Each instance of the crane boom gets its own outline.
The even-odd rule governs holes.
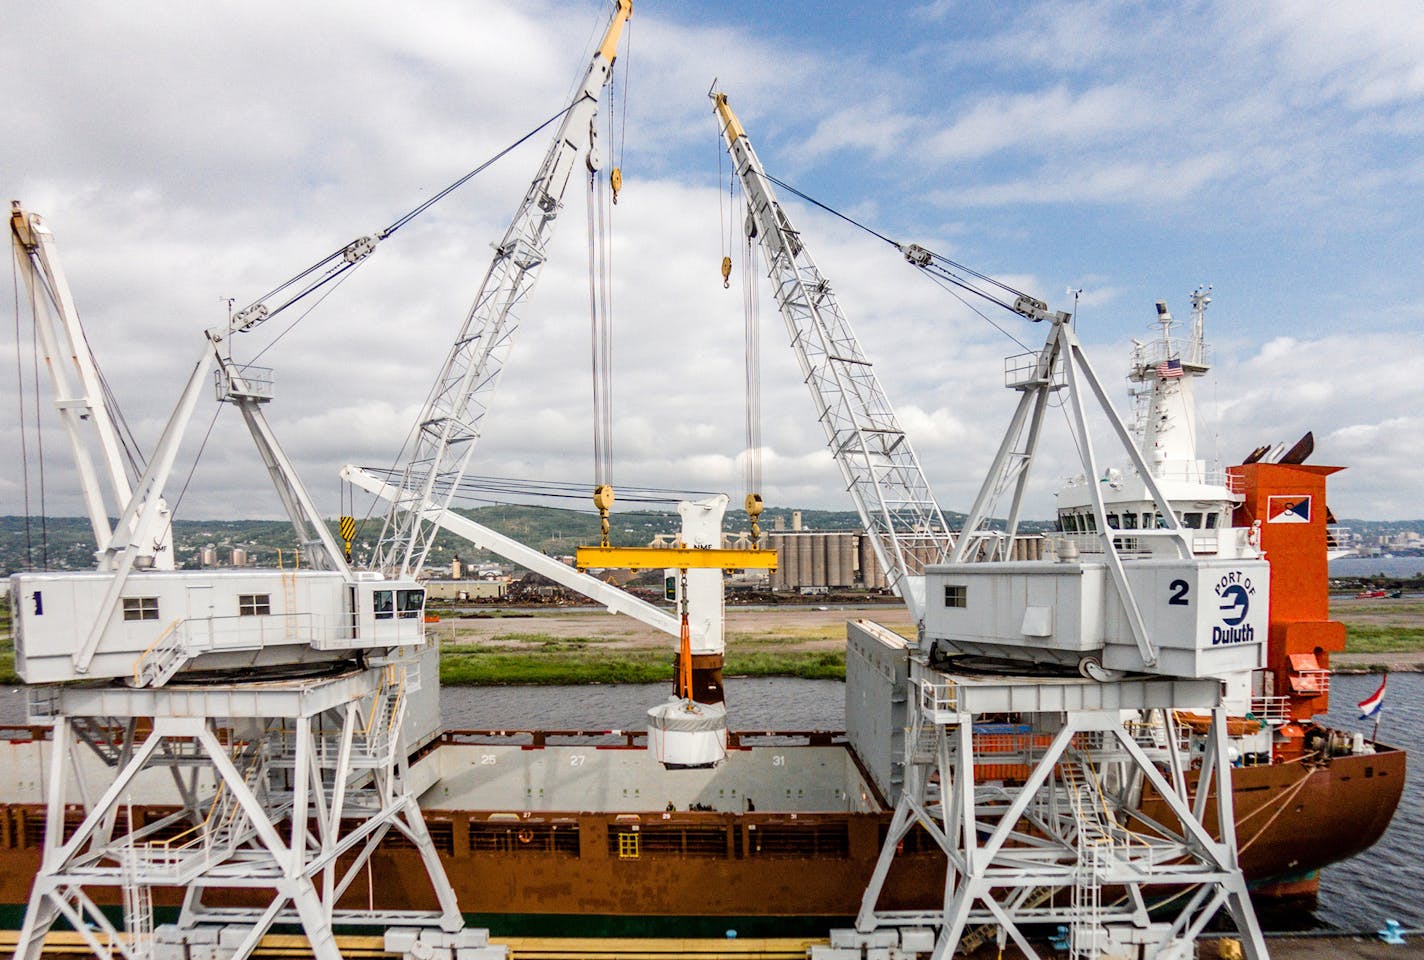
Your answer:
[[[135,452],[132,464],[125,458],[123,445],[99,370],[88,344],[75,302],[59,257],[54,236],[42,217],[25,209],[15,200],[11,212],[11,239],[20,272],[24,277],[34,313],[36,337],[54,388],[56,408],[71,445],[79,475],[81,490],[99,554],[107,550],[115,536],[127,539],[131,530],[111,530],[108,518],[121,512],[133,493],[130,469],[140,473],[144,466]],[[158,569],[174,569],[170,530],[163,524],[141,550]],[[166,517],[166,504],[159,507]]]
[[[832,453],[891,588],[905,601],[914,620],[921,620],[924,608],[923,567],[946,559],[954,541],[906,434],[902,430],[870,362],[840,308],[829,283],[819,271],[773,191],[765,171],[723,92],[710,93],[729,153],[747,199],[750,219],[767,265],[775,297]]]
[[[529,296],[541,269],[566,187],[581,153],[591,173],[599,170],[596,123],[599,95],[609,80],[619,38],[632,12],[632,0],[616,0],[614,13],[585,76],[538,171],[501,240],[495,246],[495,256],[420,414],[411,450],[371,560],[372,568],[406,579],[420,571],[440,526],[435,520],[447,506],[470,459],[519,323],[517,309]]]

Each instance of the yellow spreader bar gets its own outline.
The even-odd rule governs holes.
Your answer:
[[[772,549],[751,550],[739,549],[668,547],[577,547],[576,564],[579,570],[596,569],[623,569],[636,570],[669,568],[686,569],[710,568],[727,570],[750,569],[776,570],[777,566],[777,552]]]

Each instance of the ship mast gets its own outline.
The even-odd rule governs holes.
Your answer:
[[[1205,308],[1211,302],[1210,287],[1201,287],[1192,293],[1193,314],[1189,338],[1172,336],[1173,317],[1165,301],[1157,301],[1156,308],[1160,331],[1157,339],[1136,346],[1128,379],[1135,387],[1133,394],[1138,401],[1136,432],[1142,454],[1156,479],[1204,483],[1209,471],[1198,455],[1198,427],[1195,397],[1195,381],[1209,371],[1204,333]]]

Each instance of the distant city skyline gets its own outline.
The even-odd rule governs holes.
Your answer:
[[[1415,4],[1207,3],[1180,8],[1112,2],[996,4],[953,0],[888,5],[869,15],[863,4],[668,4],[639,0],[601,123],[606,154],[623,168],[624,189],[613,215],[613,484],[742,494],[744,245],[706,92],[717,77],[770,173],[896,240],[919,242],[1069,310],[1078,290],[1078,328],[1122,413],[1130,412],[1123,376],[1132,339],[1149,337],[1158,298],[1185,321],[1192,288],[1214,285],[1207,325],[1214,370],[1200,388],[1204,455],[1234,463],[1257,446],[1316,432],[1316,461],[1350,467],[1330,481],[1334,514],[1400,521],[1423,515],[1412,494],[1424,452],[1424,299],[1410,285],[1423,244],[1424,23]],[[127,5],[13,7],[6,20],[27,51],[1,106],[0,183],[53,228],[93,348],[141,446],[150,449],[202,344],[202,331],[331,250],[383,226],[530,130],[564,104],[610,8],[593,0],[434,0],[413,13],[376,3],[173,5],[144,1]],[[278,372],[270,419],[324,512],[338,514],[342,463],[391,466],[547,141],[539,135],[389,241],[261,358]],[[852,321],[946,510],[967,509],[1007,422],[1015,395],[1002,388],[1002,357],[1023,349],[915,271],[892,247],[789,195],[781,198]],[[575,182],[470,472],[593,486],[584,186]],[[767,288],[760,289],[765,501],[849,511]],[[184,518],[280,517],[280,506],[237,416],[221,413],[190,483],[188,471],[216,411],[203,401],[167,494]],[[38,396],[26,393],[26,427],[0,436],[0,514],[25,510],[25,441],[31,513],[40,512],[35,402],[42,408],[45,512],[80,515],[74,470],[42,374]],[[1081,471],[1057,414],[1030,491],[1029,516],[1050,519],[1058,484]],[[23,320],[0,323],[0,403],[13,424],[20,418],[19,383],[35,373]],[[285,315],[233,350],[251,360],[297,317]],[[1043,329],[1004,312],[989,318],[1034,349]],[[728,291],[717,268],[724,253],[738,262]],[[1099,460],[1122,462],[1101,437]]]

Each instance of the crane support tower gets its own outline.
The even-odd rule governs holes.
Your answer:
[[[713,90],[713,100],[792,341],[835,456],[880,558],[921,629],[915,647],[874,623],[849,623],[847,668],[883,673],[892,703],[877,717],[905,724],[896,811],[853,929],[833,931],[829,946],[812,948],[816,960],[925,954],[941,960],[996,938],[1001,951],[1009,940],[1033,960],[1040,956],[1024,932],[1027,924],[1061,923],[1072,957],[1134,956],[1170,960],[1194,957],[1196,937],[1221,909],[1229,911],[1251,960],[1265,960],[1266,950],[1238,861],[1222,677],[1263,665],[1266,603],[1270,569],[1245,539],[1210,557],[1196,554],[1094,373],[1065,313],[989,279],[1016,297],[1011,303],[963,281],[926,249],[897,245],[908,259],[1032,321],[1050,324],[1042,350],[1006,361],[1005,385],[1021,393],[1020,402],[962,532],[952,543],[929,487],[826,283],[767,185],[769,180],[724,95]],[[1093,395],[1147,485],[1165,527],[1122,536],[1109,523],[1102,496],[1094,484],[1095,551],[1014,561],[1011,547],[1048,400],[1062,390],[1088,478],[1099,474],[1083,396]],[[893,863],[917,824],[947,856],[940,909],[910,912],[881,909],[879,901]],[[1193,758],[1174,720],[1181,710],[1205,711],[1210,717],[1204,752]],[[989,522],[1001,494],[1012,489],[1008,529],[997,533]],[[1161,891],[1172,893],[1178,910],[1170,922],[1151,916]],[[928,562],[907,547],[915,538],[936,548]],[[1148,797],[1160,798],[1165,816],[1143,812]],[[992,764],[1001,775],[981,782],[977,769]]]

